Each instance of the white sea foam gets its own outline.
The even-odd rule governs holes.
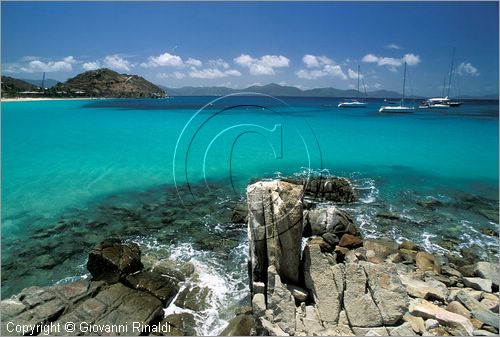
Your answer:
[[[365,178],[361,179],[352,179],[351,183],[354,189],[358,194],[360,202],[368,204],[374,202],[378,199],[379,191],[375,184],[375,180],[370,178]]]
[[[185,312],[193,314],[197,323],[196,332],[201,335],[218,335],[234,315],[235,310],[243,299],[249,295],[246,265],[248,254],[248,243],[244,240],[230,252],[228,256],[223,257],[212,252],[193,249],[193,244],[185,243],[169,246],[160,244],[157,240],[151,237],[138,237],[131,240],[141,246],[146,254],[149,249],[156,251],[163,250],[169,259],[184,262],[188,261],[194,265],[196,277],[180,284],[180,293],[184,288],[193,286],[206,287],[210,290],[207,297],[208,309],[196,312],[191,310],[179,307],[174,304],[175,300],[164,310],[165,316],[171,314]]]

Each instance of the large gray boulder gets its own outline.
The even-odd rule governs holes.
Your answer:
[[[409,299],[404,287],[398,275],[395,265],[391,263],[377,264],[368,263],[364,262],[363,264],[368,280],[368,285],[371,291],[374,300],[381,313],[384,325],[393,325],[402,319],[409,306]]]
[[[299,268],[301,252],[302,224],[302,217],[303,209],[302,202],[303,190],[302,186],[276,180],[263,182],[258,182],[247,187],[247,199],[249,212],[248,232],[249,236],[252,282],[265,282],[268,266],[274,266],[283,283],[299,284]]]
[[[338,322],[339,314],[341,310],[342,296],[344,289],[344,276],[343,265],[338,264],[334,265],[326,256],[321,253],[320,245],[307,243],[304,252],[304,278],[306,287],[312,295],[320,314],[321,321],[333,325]]]
[[[90,252],[87,264],[87,268],[92,275],[93,279],[105,281],[110,284],[115,283],[122,279],[127,275],[140,270],[144,267],[141,261],[141,252],[138,245],[134,243],[123,244],[117,240],[106,240],[99,244]]]
[[[374,327],[383,325],[382,322],[382,316],[369,291],[367,288],[367,277],[363,266],[359,264],[350,263],[345,265],[345,276],[346,286],[344,294],[344,304],[348,320],[349,320],[350,326],[357,327]]]
[[[359,236],[359,231],[352,217],[346,212],[334,206],[329,207],[312,209],[304,212],[304,220],[305,232],[310,231],[310,235],[318,235],[320,236],[328,233],[336,235],[340,239],[345,234],[350,234],[355,236]]]
[[[487,279],[491,280],[493,284],[497,287],[499,286],[500,282],[500,268],[498,264],[495,264],[487,262],[477,262],[473,267],[473,271],[476,276]]]

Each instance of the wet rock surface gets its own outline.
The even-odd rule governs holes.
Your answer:
[[[197,335],[197,325],[194,315],[208,308],[206,300],[210,293],[210,289],[190,285],[190,275],[195,273],[185,264],[177,264],[163,260],[161,264],[168,266],[165,270],[175,277],[151,269],[160,262],[147,261],[149,269],[143,269],[139,247],[132,243],[124,243],[117,240],[105,240],[91,250],[88,266],[92,273],[92,278],[76,281],[71,283],[46,287],[29,287],[1,303],[2,335],[18,334],[12,327],[16,325],[32,326],[31,331],[24,331],[24,334],[37,335],[42,334],[46,325],[53,327],[49,335]],[[168,308],[182,284],[183,288],[176,301],[176,305],[191,312],[182,312],[164,316],[164,309]]]
[[[121,279],[126,275],[140,270],[144,267],[141,262],[141,253],[138,245],[133,243],[127,244],[123,244],[118,240],[108,240],[99,244],[90,252],[87,264],[87,268],[95,280],[102,280],[110,284],[118,282]]]

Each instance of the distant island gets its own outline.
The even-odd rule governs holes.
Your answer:
[[[329,87],[303,90],[297,87],[281,85],[274,83],[263,85],[255,85],[245,88],[238,89],[221,86],[187,86],[179,88],[173,88],[154,84],[137,75],[121,74],[106,68],[84,72],[62,83],[51,79],[45,80],[42,88],[42,81],[30,79],[18,79],[6,76],[1,77],[2,98],[17,97],[57,97],[61,98],[68,97],[136,98],[161,98],[167,96],[221,96],[244,92],[250,92],[285,97],[307,97],[342,98],[357,97],[357,91],[353,89],[346,90]],[[383,99],[399,99],[402,95],[398,92],[386,90],[376,90],[365,93],[367,98]],[[460,99],[475,99],[498,100],[498,94],[479,96],[461,96]],[[423,99],[423,96],[410,96],[407,98]]]
[[[142,77],[137,75],[121,74],[106,68],[105,68],[82,73],[62,83],[58,83],[52,87],[44,88],[22,80],[4,76],[0,77],[2,82],[1,87],[3,97],[96,97],[119,98],[154,98],[165,97],[166,93],[162,88],[146,80]]]

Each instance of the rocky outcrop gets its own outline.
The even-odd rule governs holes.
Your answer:
[[[282,182],[273,181],[249,186],[249,236],[251,240],[250,265],[253,292],[252,307],[257,334],[274,335],[383,335],[399,336],[420,335],[484,335],[498,332],[498,293],[495,287],[497,267],[486,263],[480,263],[464,268],[450,262],[446,256],[430,254],[408,240],[400,244],[384,238],[363,240],[352,218],[337,206],[309,203],[303,214],[303,231],[301,237],[298,231],[287,233],[298,237],[287,237],[288,242],[298,242],[306,237],[301,257],[297,257],[296,246],[292,246],[289,260],[297,271],[297,277],[285,276],[267,250],[278,247],[273,241],[269,246],[266,239],[269,231],[260,230],[262,223],[275,229],[274,219],[265,214],[281,214],[296,203],[284,199],[294,196],[298,198],[309,193],[292,187],[280,188]],[[278,193],[274,199],[270,197],[273,191],[297,191],[293,193]],[[265,204],[261,201],[270,199],[274,202]],[[284,252],[282,244],[279,251]]]
[[[339,177],[325,177],[322,176],[318,177],[310,177],[302,179],[286,179],[286,181],[296,184],[300,184],[304,186],[304,190],[307,195],[315,200],[325,200],[342,203],[348,203],[357,201],[357,196],[349,181],[345,178]]]
[[[249,237],[252,278],[253,282],[262,282],[267,283],[267,266],[274,266],[277,273],[284,282],[295,284],[299,283],[299,267],[301,252],[302,222],[302,197],[303,191],[301,186],[274,180],[276,181],[259,182],[247,187],[247,199],[249,211],[248,233]]]
[[[91,252],[87,264],[87,268],[92,275],[93,279],[105,281],[110,284],[115,283],[122,279],[127,275],[143,268],[141,261],[141,253],[138,245],[133,243],[127,244],[123,244],[116,240],[107,240],[96,246]]]
[[[23,334],[36,335],[45,333],[43,329],[51,326],[50,335],[189,335],[196,335],[194,314],[183,312],[164,317],[163,309],[169,305],[179,290],[180,279],[187,285],[186,276],[193,272],[186,263],[174,268],[174,262],[151,263],[147,261],[148,269],[142,269],[141,254],[138,245],[131,243],[125,243],[115,240],[106,240],[94,247],[89,256],[88,268],[92,275],[92,280],[81,280],[67,284],[48,287],[32,287],[24,289],[20,293],[1,302],[1,335],[11,335],[17,332],[11,327],[16,326],[31,327],[31,331],[17,331]],[[175,302],[180,307],[195,312],[206,309],[202,305],[208,294],[208,288],[185,287]]]
[[[337,324],[341,307],[341,303],[344,286],[343,271],[341,265],[335,265],[333,257],[325,256],[321,251],[319,244],[307,244],[304,250],[303,266],[303,271],[305,286],[311,293],[316,304],[322,322],[328,324]]]
[[[329,207],[317,208],[305,211],[304,214],[304,231],[306,236],[316,235],[318,236],[322,236],[327,242],[330,241],[327,234],[332,234],[336,237],[336,241],[331,243],[336,245],[344,234],[350,234],[355,236],[359,236],[359,232],[352,217],[346,212],[334,206]]]

